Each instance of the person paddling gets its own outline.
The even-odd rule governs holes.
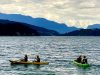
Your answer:
[[[87,60],[86,56],[83,56],[82,64],[87,64]]]
[[[82,56],[80,55],[75,61],[79,63],[83,62],[82,61]]]
[[[36,61],[34,62],[40,62],[40,58],[38,54],[36,57]]]
[[[27,54],[25,54],[24,59],[25,63],[26,62],[28,61],[28,57]]]

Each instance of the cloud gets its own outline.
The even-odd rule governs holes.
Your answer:
[[[1,0],[0,5],[0,12],[4,13],[13,14],[19,14],[28,15],[34,17],[40,17],[47,18],[47,19],[61,23],[64,23],[70,26],[84,27],[88,27],[86,26],[97,23],[100,23],[100,0]]]
[[[13,0],[1,0],[0,3],[0,4],[4,5],[2,4],[9,4],[13,2]]]

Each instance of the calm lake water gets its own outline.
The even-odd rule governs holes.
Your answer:
[[[100,73],[100,37],[76,37],[72,36],[66,37],[47,37],[49,36],[41,37],[36,37],[30,36],[32,37],[0,37],[0,75],[99,75]],[[17,60],[24,57],[24,54],[28,54],[29,60],[32,61],[34,60],[35,56],[36,55],[40,55],[41,61],[48,61],[49,63],[49,65],[39,65],[41,66],[33,65],[11,65],[9,61],[10,60]],[[88,60],[88,61],[91,66],[85,69],[74,65],[73,66],[72,61],[80,55],[80,54],[85,55],[87,56]]]

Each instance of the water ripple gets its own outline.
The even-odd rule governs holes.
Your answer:
[[[100,44],[100,38],[98,37],[63,37],[29,37],[25,36],[27,37],[0,37],[0,75],[99,75],[100,73]],[[41,59],[41,61],[48,61],[51,63],[48,65],[42,65],[38,66],[34,65],[11,65],[9,61],[10,60],[17,60],[24,57],[24,54],[28,54],[29,60],[33,61],[35,57],[35,55],[40,55]],[[87,56],[89,64],[91,65],[91,67],[86,69],[81,68],[73,65],[72,62],[73,60],[77,58],[80,54],[85,55]]]

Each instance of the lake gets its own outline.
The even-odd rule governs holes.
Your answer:
[[[92,37],[86,36],[65,36],[67,37],[61,36],[57,36],[59,37],[53,36],[42,36],[38,37],[34,36],[27,36],[19,37],[21,36],[15,37],[17,36],[12,37],[8,36],[7,37],[3,36],[1,37],[0,38],[0,75],[99,75],[100,73],[100,37],[96,37],[90,36]],[[41,61],[48,61],[49,63],[49,65],[13,65],[10,64],[9,60],[16,60],[20,59],[24,57],[24,54],[27,54],[29,59],[29,61],[34,61],[35,55],[39,55],[41,59]],[[87,68],[85,68],[79,67],[73,64],[72,65],[72,61],[76,59],[79,55],[86,55],[88,59],[88,62],[91,66]]]

